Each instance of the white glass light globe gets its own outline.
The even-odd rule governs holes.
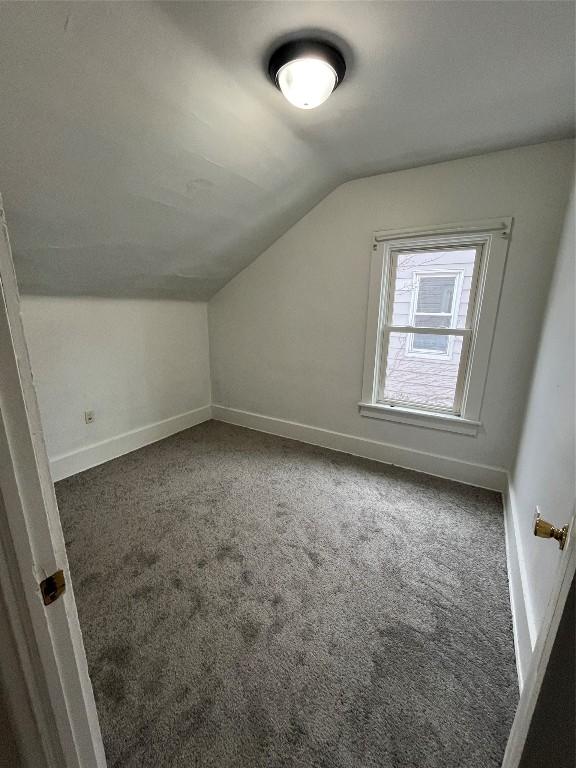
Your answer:
[[[277,76],[278,84],[283,94],[288,101],[295,106],[302,109],[312,109],[323,103],[333,91],[337,81],[336,72],[328,63],[318,58],[307,57],[293,60],[285,64],[279,71]]]

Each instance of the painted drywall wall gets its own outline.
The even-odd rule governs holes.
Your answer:
[[[537,504],[543,517],[557,525],[568,523],[574,509],[576,480],[575,425],[575,343],[574,339],[575,317],[575,248],[574,220],[576,213],[573,193],[566,215],[565,224],[549,296],[517,458],[510,479],[510,511],[514,526],[522,586],[532,646],[535,642],[556,577],[561,554],[555,542],[536,538],[533,534],[533,519]]]
[[[231,408],[254,412],[406,448],[491,466],[510,467],[515,454],[548,287],[553,268],[572,175],[573,143],[567,140],[527,147],[357,180],[339,187],[218,293],[209,303],[209,317],[213,402]],[[505,216],[515,217],[481,417],[484,425],[476,437],[381,421],[360,416],[357,406],[361,393],[372,232],[376,230],[482,219]]]
[[[209,405],[210,401],[210,384],[206,303],[84,298],[26,297],[22,298],[22,314],[49,457],[52,461],[58,457]],[[94,409],[96,420],[91,424],[85,424],[84,413]]]

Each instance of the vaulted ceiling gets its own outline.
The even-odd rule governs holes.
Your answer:
[[[52,294],[208,298],[336,186],[347,179],[503,148],[574,135],[574,5],[570,2],[355,2],[0,2],[0,180],[21,290]],[[302,111],[290,106],[264,76],[265,62],[274,42],[300,30],[317,31],[340,44],[348,62],[348,77],[328,101],[316,110]]]

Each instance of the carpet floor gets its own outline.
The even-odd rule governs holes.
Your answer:
[[[217,422],[206,423],[58,483],[56,487],[83,634],[110,768],[499,768],[518,697],[506,572],[502,509],[499,494]]]

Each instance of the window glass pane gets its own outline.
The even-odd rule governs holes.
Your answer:
[[[399,253],[396,257],[396,274],[393,288],[392,325],[404,325],[416,324],[416,317],[439,313],[447,314],[447,320],[443,322],[441,327],[465,327],[477,252],[474,247],[450,250],[433,250]],[[439,327],[433,323],[428,327]],[[420,328],[425,323],[419,322]]]
[[[413,325],[417,327],[446,328],[451,327],[451,315],[425,315],[419,314],[415,315]]]
[[[439,352],[445,354],[448,352],[449,344],[449,336],[440,336],[429,334],[412,334],[412,350]]]
[[[428,334],[412,334],[411,346],[413,350],[447,353],[449,347],[448,340],[448,336],[439,336]],[[420,327],[445,328],[451,326],[451,315],[424,315],[419,314],[415,315],[413,325]]]
[[[384,382],[379,395],[379,402],[395,401],[409,406],[438,408],[453,411],[455,394],[462,347],[462,338],[457,336],[426,334],[413,334],[390,332],[385,362],[385,373]],[[433,353],[419,353],[414,350],[414,340],[411,336],[420,337],[430,350],[430,345],[436,345]]]
[[[456,276],[420,276],[417,288],[417,294],[416,311],[420,313],[451,313],[453,304]]]

